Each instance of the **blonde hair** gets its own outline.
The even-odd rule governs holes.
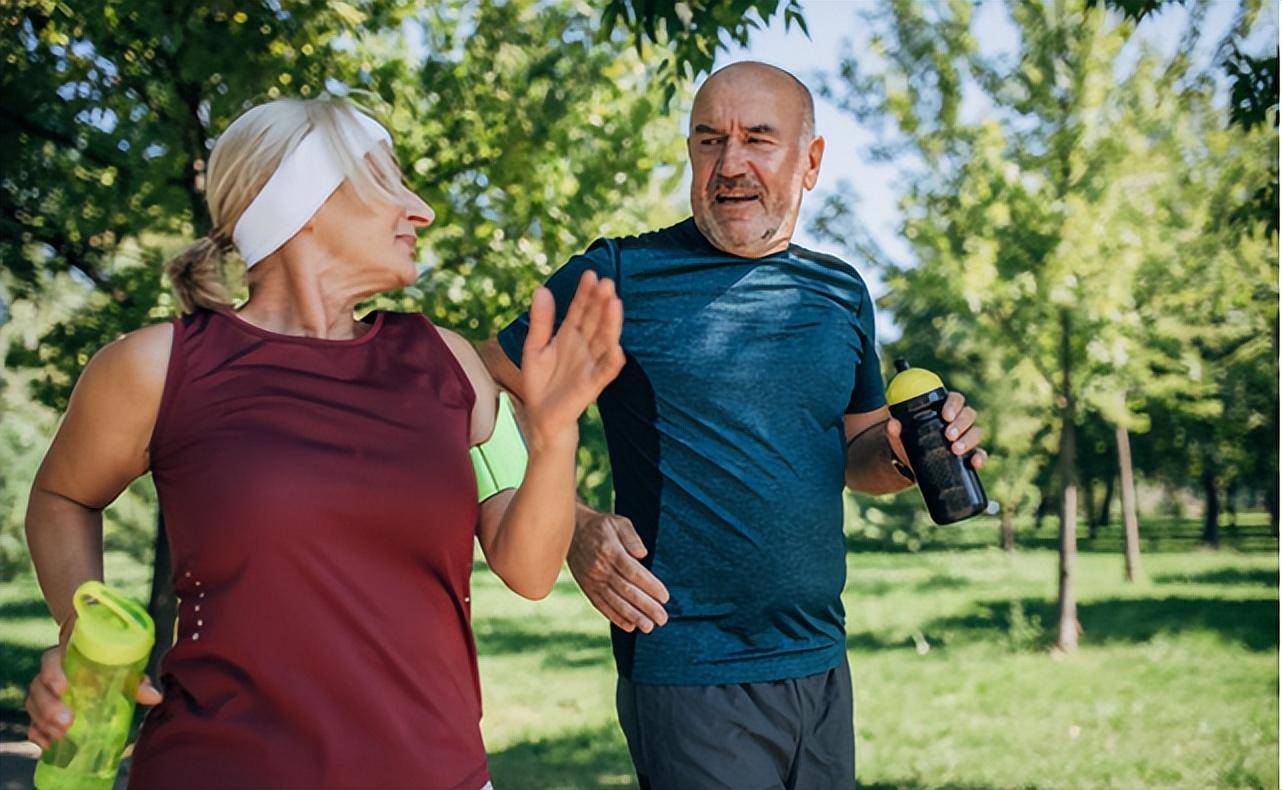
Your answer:
[[[327,147],[363,201],[396,202],[402,187],[402,176],[392,151],[381,145],[364,158],[356,158],[351,152],[365,135],[354,113],[359,112],[374,115],[349,100],[329,96],[313,99],[279,99],[250,108],[230,124],[216,142],[208,162],[205,195],[212,222],[212,230],[166,263],[165,270],[184,313],[200,308],[217,309],[231,305],[228,288],[223,276],[224,256],[233,249],[232,232],[240,218],[287,155],[314,129],[324,136]]]

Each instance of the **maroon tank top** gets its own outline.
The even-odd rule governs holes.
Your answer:
[[[480,692],[470,620],[470,578],[478,508],[474,475],[468,455],[473,388],[436,329],[420,315],[375,313],[365,334],[346,342],[280,335],[253,326],[231,312],[201,311],[175,322],[171,359],[150,449],[152,470],[173,553],[173,588],[180,601],[176,643],[161,662],[164,701],[147,715],[134,754],[129,787],[480,788],[489,779],[480,730]]]

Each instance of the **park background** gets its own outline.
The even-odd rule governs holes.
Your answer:
[[[8,4],[0,13],[0,356],[0,717],[4,784],[23,785],[23,689],[55,634],[26,558],[22,526],[28,487],[80,370],[97,348],[125,331],[176,315],[159,264],[208,228],[201,174],[212,140],[247,104],[283,95],[349,94],[386,119],[409,182],[438,212],[423,240],[425,272],[418,284],[366,306],[418,311],[477,340],[506,324],[555,266],[599,236],[632,234],[686,215],[683,126],[694,87],[715,66],[751,57],[789,68],[815,90],[827,152],[819,189],[805,201],[798,241],[851,261],[877,296],[883,366],[898,355],[935,370],[979,408],[993,460],[983,475],[1000,514],[941,529],[928,523],[915,492],[883,498],[847,495],[848,639],[856,691],[860,783],[866,786],[1278,786],[1278,23],[1275,3],[1160,0],[806,3],[782,0],[420,2],[44,2]],[[531,604],[504,590],[478,560],[474,612],[486,710],[483,724],[498,788],[629,786],[631,771],[613,712],[613,671],[605,625],[565,574],[549,600]],[[155,492],[144,478],[106,511],[107,580],[148,601],[165,629],[167,547],[157,542]],[[586,417],[580,489],[595,505],[609,507],[609,471],[596,415]]]

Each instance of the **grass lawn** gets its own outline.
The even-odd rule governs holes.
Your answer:
[[[1053,527],[1021,536],[1029,547],[1009,556],[990,548],[997,528],[987,521],[940,536],[921,553],[875,551],[859,544],[848,554],[848,642],[856,691],[859,779],[864,786],[1065,787],[1278,787],[1278,545],[1257,514],[1224,531],[1224,548],[1217,552],[1196,549],[1196,524],[1145,522],[1144,583],[1125,584],[1115,525],[1082,545],[1078,563],[1079,613],[1084,629],[1079,653],[1056,659],[1047,649],[1055,618],[1056,553],[1047,548]],[[613,669],[605,625],[566,575],[546,602],[523,602],[480,566],[474,578],[475,622],[485,699],[484,727],[496,788],[633,786],[631,768],[613,713]],[[0,588],[0,707],[17,708],[41,647],[55,635],[32,580],[26,576]],[[109,556],[108,579],[143,596],[148,575],[122,557]]]

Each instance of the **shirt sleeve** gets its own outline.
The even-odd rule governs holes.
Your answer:
[[[554,330],[559,328],[567,312],[584,271],[593,270],[599,277],[613,279],[618,289],[619,285],[618,259],[616,245],[608,239],[599,239],[590,245],[584,253],[574,256],[552,275],[545,284],[555,299],[555,317]],[[519,368],[521,364],[524,343],[529,331],[529,314],[528,309],[499,332],[498,339],[500,346],[512,362]]]
[[[885,387],[876,346],[874,307],[871,297],[865,289],[864,297],[857,319],[857,326],[862,345],[856,369],[854,386],[846,411],[847,415],[870,412],[886,405]]]

